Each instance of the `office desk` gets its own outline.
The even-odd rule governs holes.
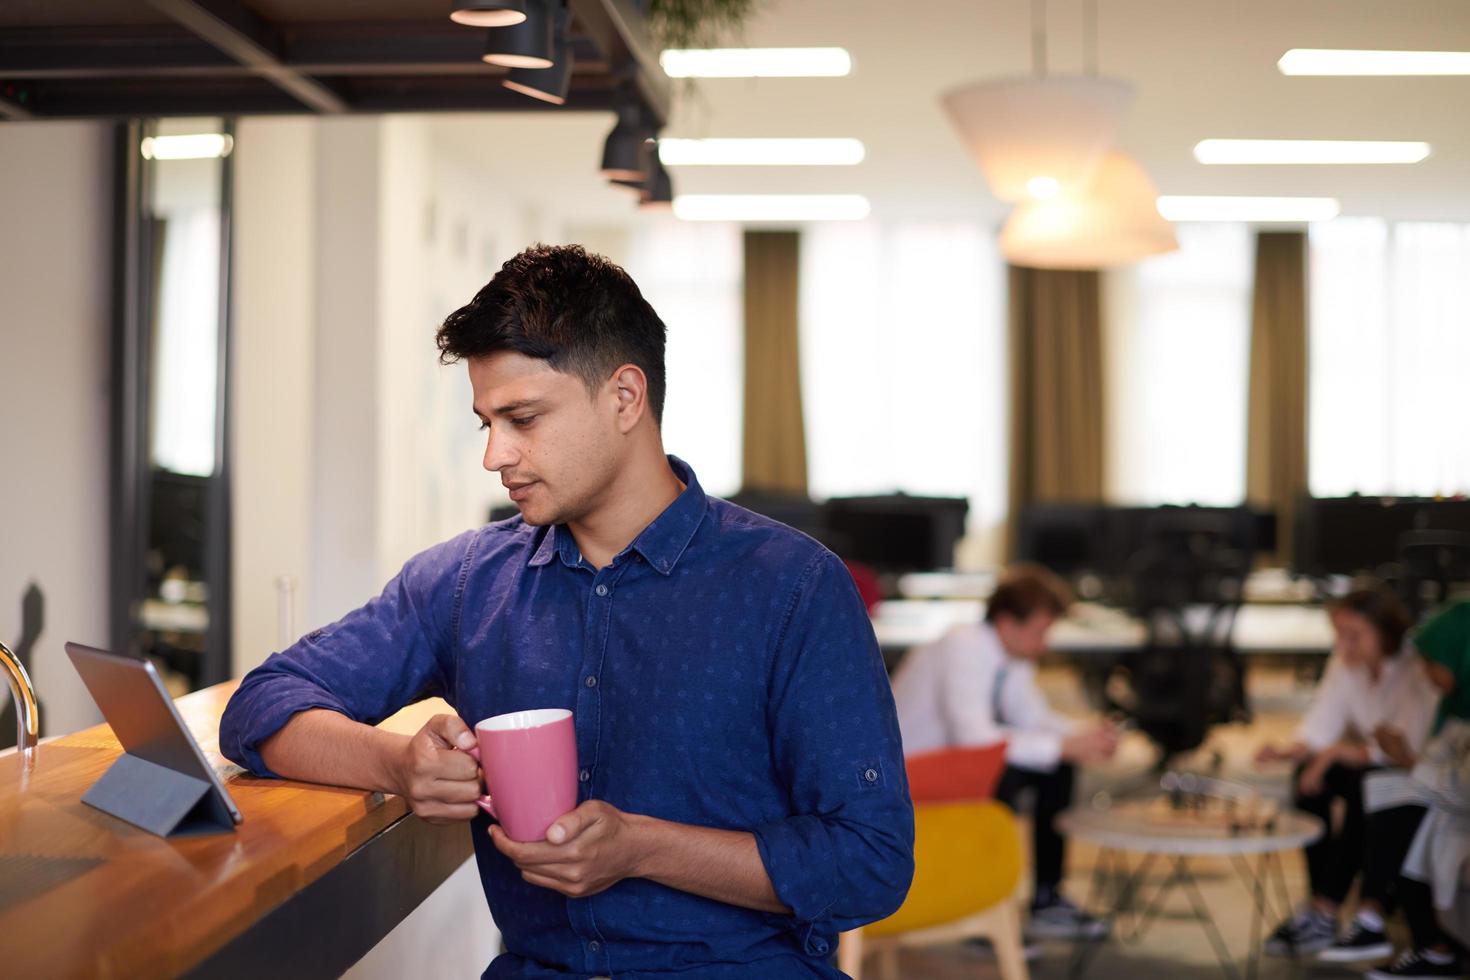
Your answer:
[[[1239,609],[1234,628],[1234,645],[1243,655],[1272,653],[1325,656],[1331,652],[1334,639],[1326,610],[1319,606],[1248,602]],[[900,599],[881,602],[874,611],[873,624],[880,646],[888,656],[936,640],[956,624],[977,622],[984,614],[984,602],[972,599],[929,600]],[[1122,611],[1090,603],[1076,603],[1070,613],[1052,629],[1050,647],[1057,654],[1084,655],[1130,652],[1141,648],[1147,637],[1144,623]]]
[[[250,777],[217,754],[218,719],[237,683],[232,681],[177,699],[179,711],[246,818],[232,833],[160,839],[80,802],[83,793],[120,754],[120,747],[106,724],[48,741],[38,747],[32,771],[17,754],[0,757],[0,975],[18,977],[305,977],[338,975],[369,950],[472,854],[468,825],[432,825],[412,816],[402,798],[356,790]],[[451,710],[436,699],[408,707],[380,726],[401,733],[415,732],[430,715]]]

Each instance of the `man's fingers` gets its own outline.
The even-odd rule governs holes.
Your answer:
[[[581,834],[589,827],[597,821],[597,816],[583,805],[563,815],[553,822],[546,832],[546,839],[549,843],[559,845],[572,840]]]
[[[473,803],[483,795],[483,788],[477,779],[464,780],[460,779],[436,778],[429,791],[434,799],[447,803]]]
[[[436,745],[442,748],[456,748],[468,750],[476,745],[476,738],[464,721],[456,715],[448,714],[440,714],[430,718],[423,728]]]
[[[414,806],[414,813],[428,822],[438,824],[469,821],[480,812],[479,807],[472,803],[467,804],[459,803],[453,804],[428,801],[421,801]]]

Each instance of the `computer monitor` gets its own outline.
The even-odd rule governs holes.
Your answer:
[[[838,550],[840,557],[863,563],[877,570],[896,572],[953,568],[955,544],[964,533],[968,502],[963,498],[922,497],[894,494],[881,496],[831,498],[822,508],[827,533],[842,543],[846,551]]]

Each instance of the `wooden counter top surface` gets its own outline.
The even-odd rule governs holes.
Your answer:
[[[181,974],[242,933],[269,911],[339,864],[349,854],[409,814],[407,804],[397,796],[249,776],[218,754],[218,720],[237,682],[232,681],[177,699],[179,711],[245,817],[234,832],[163,840],[82,803],[81,796],[122,752],[108,725],[101,725],[41,744],[29,773],[18,753],[0,757],[0,975],[19,977],[160,977]],[[437,698],[407,707],[380,727],[403,733],[416,732],[431,715],[452,710]]]

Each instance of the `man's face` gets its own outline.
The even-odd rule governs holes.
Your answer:
[[[1046,651],[1048,634],[1056,619],[1050,612],[1038,610],[1023,619],[1002,613],[997,618],[994,624],[998,636],[1005,650],[1013,656],[1029,659],[1039,659]]]
[[[545,361],[509,351],[467,360],[475,413],[489,429],[483,467],[498,474],[527,523],[538,526],[575,521],[595,509],[620,465],[622,441],[619,437],[616,390],[611,383],[590,394],[581,378],[552,369]]]

